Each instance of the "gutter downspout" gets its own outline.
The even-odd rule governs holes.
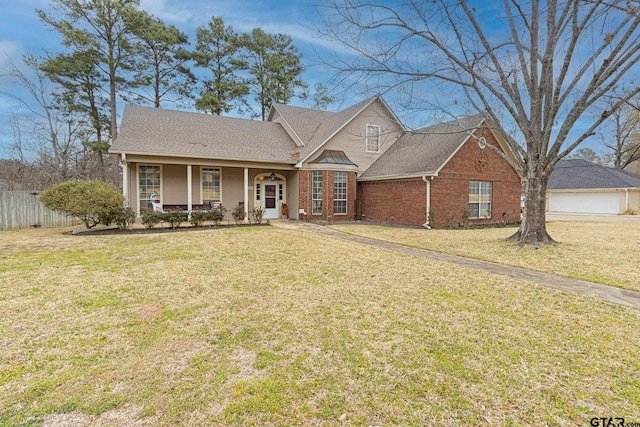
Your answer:
[[[431,229],[429,217],[430,215],[431,196],[430,192],[431,188],[431,183],[430,179],[427,179],[427,176],[422,176],[422,180],[426,183],[426,221],[423,225],[423,227],[427,229]]]

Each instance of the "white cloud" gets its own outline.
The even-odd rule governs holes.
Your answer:
[[[171,23],[186,23],[191,21],[194,16],[191,10],[183,8],[177,8],[173,6],[169,6],[165,0],[141,0],[140,8],[155,16]]]
[[[8,40],[0,40],[0,74],[3,74],[9,71],[11,62],[16,63],[19,58],[21,54],[21,48],[20,44],[14,41]]]

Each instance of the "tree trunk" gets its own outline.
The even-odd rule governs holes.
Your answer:
[[[529,244],[537,248],[542,244],[556,244],[557,242],[553,240],[547,232],[546,227],[546,196],[549,173],[540,176],[536,176],[532,173],[529,173],[525,192],[525,203],[522,221],[520,228],[516,233],[505,240],[510,241],[517,242],[520,247]]]
[[[112,64],[110,67],[110,113],[111,115],[110,119],[111,129],[111,144],[117,139],[118,132],[117,123],[116,98],[117,100],[116,83],[116,77],[115,68]],[[119,156],[116,154],[111,154],[112,174],[112,181],[116,187],[120,188],[120,177]]]

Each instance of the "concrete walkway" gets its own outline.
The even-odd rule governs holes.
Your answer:
[[[618,288],[610,286],[565,277],[492,262],[479,260],[422,249],[413,248],[394,243],[347,234],[316,223],[283,220],[271,222],[273,226],[288,229],[292,229],[315,233],[351,241],[362,244],[421,258],[435,260],[463,267],[503,276],[559,290],[597,298],[609,302],[640,309],[640,292]]]

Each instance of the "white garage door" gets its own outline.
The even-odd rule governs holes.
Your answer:
[[[611,192],[609,193],[549,193],[549,208],[550,212],[585,213],[614,214],[619,214],[619,196],[617,192]]]

